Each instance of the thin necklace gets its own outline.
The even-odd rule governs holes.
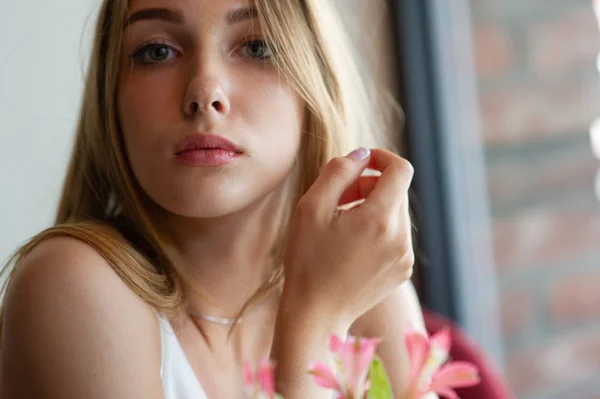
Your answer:
[[[200,318],[206,321],[220,325],[229,326],[235,323],[238,324],[242,323],[243,319],[248,316],[252,313],[257,309],[259,304],[263,303],[265,301],[260,301],[255,303],[251,309],[242,317],[237,320],[232,318],[222,318],[210,315],[202,314],[203,313],[189,312],[191,316]]]
[[[239,324],[242,322],[242,318],[238,318],[237,323],[235,319],[229,318],[221,318],[214,316],[197,313],[190,313],[191,316],[200,318],[206,321],[221,325],[228,326],[234,324],[234,323]]]

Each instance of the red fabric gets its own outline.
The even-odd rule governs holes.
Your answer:
[[[469,341],[465,335],[458,326],[451,321],[430,311],[424,310],[425,325],[429,335],[432,335],[446,325],[451,329],[452,339],[452,345],[450,351],[451,360],[469,361],[479,368],[481,379],[481,383],[476,386],[468,388],[457,389],[457,393],[461,399],[513,399],[515,398],[501,374],[491,363],[479,348]]]

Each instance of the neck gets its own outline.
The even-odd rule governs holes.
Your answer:
[[[282,215],[282,201],[279,195],[272,195],[261,202],[235,214],[220,218],[196,220],[176,217],[169,218],[169,228],[173,237],[172,246],[168,250],[173,258],[186,272],[201,290],[201,295],[195,295],[192,286],[184,280],[184,289],[188,293],[189,311],[222,318],[235,318],[250,298],[269,277],[274,266],[272,251],[278,232],[278,224]],[[258,304],[243,322],[234,326],[224,326],[195,317],[186,317],[200,334],[212,355],[222,361],[242,364],[243,360],[256,360],[268,353],[278,304],[278,296],[270,292],[268,297]]]
[[[190,311],[223,318],[233,318],[241,311],[243,306],[263,283],[268,280],[274,267],[273,249],[279,232],[279,223],[283,212],[281,192],[276,192],[261,201],[233,214],[217,218],[203,219],[195,219],[169,216],[169,227],[173,237],[172,246],[169,250],[174,259],[196,283],[201,289],[201,295],[194,295],[192,286],[185,284],[189,294]]]

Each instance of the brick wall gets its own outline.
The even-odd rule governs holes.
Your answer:
[[[600,49],[600,36],[590,0],[471,0],[482,117],[487,154],[489,188],[494,219],[494,243],[501,298],[503,332],[506,349],[508,378],[519,399],[600,399],[600,254],[600,206],[594,190],[600,165],[590,149],[589,126],[600,114],[600,76],[596,68],[596,58]]]

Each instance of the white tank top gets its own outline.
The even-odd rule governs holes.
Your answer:
[[[165,318],[159,315],[160,332],[162,345],[162,359],[160,372],[161,376],[165,399],[208,399],[186,356],[169,321]]]
[[[159,321],[162,346],[162,359],[160,371],[165,399],[208,399],[185,354],[169,321],[165,318],[159,315],[158,317]],[[337,398],[334,392],[332,399]]]

